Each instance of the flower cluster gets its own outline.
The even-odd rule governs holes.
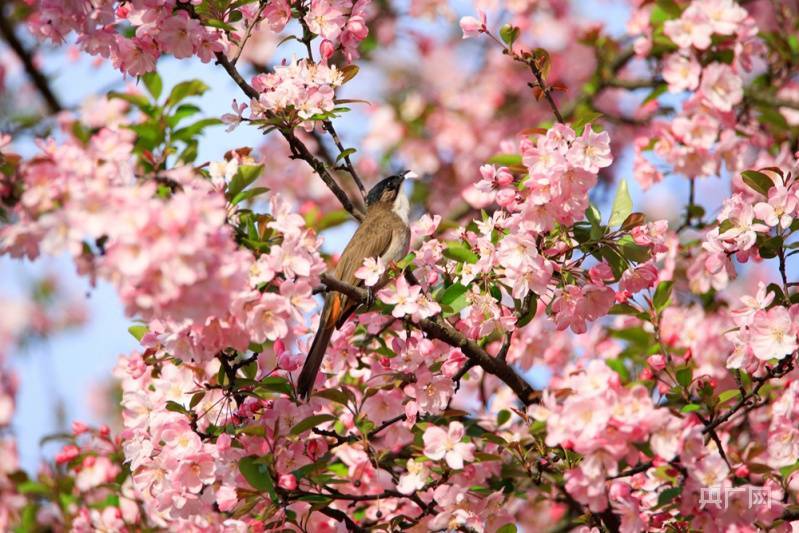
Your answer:
[[[258,75],[253,78],[253,86],[260,94],[257,104],[253,104],[251,119],[267,118],[274,114],[296,116],[302,121],[308,121],[331,112],[335,107],[335,89],[344,82],[344,75],[334,66],[315,64],[307,60],[299,60],[294,58],[291,63],[278,66],[272,72]]]
[[[79,34],[78,43],[84,52],[111,60],[116,68],[134,77],[155,70],[156,62],[161,54],[170,54],[179,59],[196,56],[206,63],[212,60],[215,54],[225,50],[227,41],[221,30],[201,24],[197,18],[190,17],[190,10],[178,9],[185,3],[174,0],[153,3],[143,1],[125,2],[103,2],[96,4],[81,2],[63,2],[56,0],[41,0],[27,24],[34,35],[59,43],[63,42],[72,31]],[[134,30],[130,36],[126,30],[132,26]]]

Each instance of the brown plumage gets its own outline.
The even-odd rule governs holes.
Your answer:
[[[410,236],[410,230],[407,221],[407,200],[399,193],[403,176],[391,176],[376,186],[369,195],[367,212],[362,222],[345,248],[333,273],[336,278],[351,285],[361,286],[363,281],[355,277],[355,271],[362,266],[365,259],[369,257],[381,257],[384,262],[397,261],[407,254]],[[331,338],[334,330],[340,328],[358,306],[358,302],[350,300],[346,295],[330,290],[326,295],[317,333],[298,379],[297,390],[300,397],[309,397]],[[378,289],[384,280],[372,289]]]

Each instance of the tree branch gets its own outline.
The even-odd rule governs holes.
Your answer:
[[[316,173],[333,193],[345,209],[355,218],[360,221],[363,219],[363,212],[353,204],[349,196],[339,185],[331,174],[324,162],[313,155],[303,142],[298,139],[291,128],[286,127],[278,127],[280,132],[288,142],[292,153],[294,157],[305,161]],[[234,64],[221,52],[216,52],[215,55],[217,64],[223,67],[228,74],[240,88],[249,98],[257,100],[260,94],[241,76]],[[186,10],[192,18],[200,19],[191,4],[178,4],[178,8]],[[275,115],[268,113],[267,117],[271,118]]]
[[[538,393],[510,366],[506,362],[494,357],[489,354],[475,342],[469,339],[445,321],[439,317],[414,321],[406,316],[405,322],[418,328],[427,334],[431,338],[442,340],[451,346],[460,348],[466,357],[489,373],[497,377],[511,388],[524,405],[530,405],[539,401]],[[343,282],[328,274],[323,274],[321,280],[327,287],[346,295],[361,303],[366,300],[367,294],[365,290]]]
[[[49,110],[53,114],[58,113],[64,109],[59,100],[50,87],[48,80],[44,75],[36,66],[31,55],[19,39],[14,31],[13,25],[6,17],[2,8],[0,8],[0,34],[21,61],[28,76],[45,101]]]

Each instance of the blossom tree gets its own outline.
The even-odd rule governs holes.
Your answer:
[[[500,531],[790,530],[799,519],[798,310],[794,233],[799,230],[799,5],[765,0],[635,0],[619,4],[629,19],[620,33],[587,16],[598,4],[576,1],[478,2],[462,14],[445,2],[344,0],[21,0],[0,6],[1,35],[41,101],[40,122],[21,121],[0,140],[0,252],[16,258],[68,253],[80,275],[115,286],[141,348],[120,358],[113,375],[121,385],[122,431],[76,423],[55,460],[33,476],[0,459],[0,527],[64,530],[309,531]],[[368,185],[400,167],[414,169],[412,252],[396,265],[369,258],[356,273],[362,285],[345,284],[328,273],[336,258],[321,249],[330,228],[362,218]],[[31,44],[73,47],[111,65],[132,83],[124,90],[95,96],[79,110],[64,110]],[[310,400],[299,399],[294,386],[319,316],[318,294],[337,290],[363,305],[334,335]],[[195,100],[209,88],[197,79],[166,86],[156,69],[161,56],[201,62],[236,82],[228,115],[205,117]],[[203,132],[219,125],[263,131],[262,146],[230,146],[222,161],[198,161]],[[687,199],[670,218],[662,180],[685,191]],[[632,183],[662,204],[649,212],[633,207]],[[376,95],[353,95],[364,76],[382,81]],[[543,389],[530,384],[545,366],[552,375]],[[372,298],[367,289],[385,274],[391,280]],[[348,117],[359,116],[360,134],[342,130]],[[38,135],[32,154],[18,147]]]

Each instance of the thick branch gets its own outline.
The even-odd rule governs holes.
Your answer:
[[[442,340],[451,346],[460,348],[469,360],[473,361],[487,372],[497,377],[513,390],[525,406],[538,402],[538,394],[515,370],[504,361],[490,355],[476,343],[465,336],[439,317],[432,319],[424,319],[416,321],[406,317],[405,322],[419,328],[431,338]],[[367,297],[367,291],[343,282],[327,274],[323,274],[321,280],[329,288],[345,294],[359,302],[364,302]]]
[[[44,99],[50,112],[54,114],[60,112],[63,108],[57,97],[51,89],[48,80],[44,75],[36,66],[30,53],[24,46],[15,33],[12,23],[6,17],[1,7],[0,9],[0,34],[17,56],[23,64],[26,72],[32,82]]]

